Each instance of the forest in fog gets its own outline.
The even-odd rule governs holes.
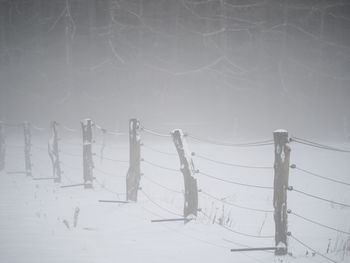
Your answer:
[[[281,127],[309,135],[335,139],[345,139],[350,121],[350,95],[349,80],[350,58],[350,2],[344,0],[51,0],[0,0],[0,119],[15,121],[29,120],[44,125],[53,119],[75,124],[82,118],[89,117],[97,119],[111,127],[125,130],[129,117],[137,117],[154,127],[167,131],[175,126],[237,136],[267,133]]]

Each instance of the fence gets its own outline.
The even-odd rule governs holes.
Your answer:
[[[292,239],[314,253],[332,262],[336,261],[314,249],[294,235],[288,228],[288,217],[292,216],[311,224],[334,231],[341,234],[350,235],[350,232],[322,223],[315,219],[309,218],[300,213],[287,208],[287,192],[292,194],[346,208],[350,208],[350,204],[334,200],[305,191],[289,184],[289,174],[291,169],[317,179],[349,187],[350,183],[315,173],[290,162],[291,150],[291,144],[294,143],[313,148],[345,154],[349,154],[350,150],[334,147],[297,137],[289,137],[288,132],[284,130],[277,130],[273,132],[273,140],[264,140],[246,143],[233,143],[201,138],[191,134],[185,133],[180,129],[176,129],[168,134],[161,133],[142,126],[140,120],[134,119],[129,120],[129,133],[122,133],[105,129],[90,119],[83,119],[81,123],[82,144],[74,145],[82,148],[82,155],[60,151],[60,146],[63,142],[59,135],[61,131],[79,134],[78,130],[69,128],[62,124],[56,122],[52,122],[49,129],[40,128],[27,122],[16,124],[0,122],[0,171],[5,170],[6,144],[5,132],[7,128],[23,129],[24,141],[24,171],[15,171],[7,173],[22,173],[36,180],[52,180],[59,185],[64,174],[62,168],[61,155],[66,155],[72,158],[78,158],[82,160],[82,182],[65,185],[61,185],[62,188],[83,186],[86,190],[94,187],[94,183],[101,185],[107,191],[114,193],[119,197],[123,193],[117,193],[100,183],[94,172],[102,174],[113,175],[94,166],[94,157],[116,163],[124,163],[129,165],[125,180],[125,200],[100,200],[100,202],[121,203],[137,202],[139,191],[152,203],[176,217],[151,221],[155,223],[164,222],[184,221],[186,223],[196,218],[199,213],[209,220],[229,231],[246,237],[260,239],[274,239],[274,246],[268,247],[253,247],[247,246],[241,249],[232,249],[231,252],[238,251],[272,250],[277,255],[288,255],[288,240]],[[258,213],[273,214],[275,225],[275,235],[256,235],[248,233],[240,232],[223,223],[223,219],[210,216],[199,208],[198,194],[233,207]],[[273,146],[274,152],[274,166],[258,166],[221,161],[201,154],[190,151],[188,140],[220,147],[230,147],[249,148]],[[215,181],[240,187],[252,188],[258,191],[273,191],[273,201],[271,209],[244,206],[229,201],[225,198],[217,197],[202,189],[198,189],[197,176],[203,176]],[[246,183],[227,179],[203,171],[195,166],[195,159],[221,166],[271,171],[273,178],[273,186]],[[143,179],[170,192],[183,195],[184,199],[183,214],[176,213],[154,201],[151,195],[143,190],[140,186]],[[166,186],[147,176],[141,172],[141,163],[170,172],[176,173],[181,172],[184,180],[184,191]],[[106,146],[105,135],[129,137],[129,160],[121,160],[104,156],[104,150]],[[33,177],[32,148],[40,150],[47,150],[52,164],[52,177],[45,177],[37,178]],[[141,153],[141,148],[171,157],[178,157],[180,164],[180,169],[175,169],[144,158]],[[166,152],[144,144],[141,139],[144,133],[172,141],[177,152]],[[47,149],[32,143],[32,130],[50,133]],[[94,135],[99,132],[103,135],[100,154],[94,153]]]

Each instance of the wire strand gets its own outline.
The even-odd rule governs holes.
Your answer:
[[[311,247],[300,240],[293,235],[291,233],[290,237],[292,238],[297,242],[306,248],[312,251],[318,255],[329,261],[334,263],[338,263],[338,262],[328,257],[312,248]]]
[[[107,192],[114,194],[116,194],[118,197],[118,199],[120,195],[125,195],[125,193],[117,192],[106,187],[104,183],[102,183],[97,179],[95,177],[95,181],[101,188]]]
[[[176,169],[163,166],[156,164],[152,162],[150,162],[146,160],[143,159],[143,162],[155,167],[166,170],[174,172],[178,172],[181,170]]]
[[[350,232],[345,231],[341,230],[325,225],[321,223],[305,217],[294,212],[290,211],[289,213],[297,217],[314,224],[328,229],[333,230],[337,232],[345,234],[350,235]]]
[[[119,176],[112,173],[107,172],[98,168],[94,167],[94,170],[102,174],[110,176],[117,178],[124,178],[127,176]]]
[[[264,186],[248,184],[238,182],[224,179],[210,175],[211,174],[204,173],[200,171],[198,173],[207,177],[220,181],[231,184],[239,185],[240,186],[256,188],[261,189],[266,189],[270,190],[274,188],[272,187]]]
[[[347,204],[334,201],[321,197],[307,193],[303,191],[295,189],[294,187],[292,188],[289,187],[288,190],[293,191],[306,196],[323,201],[333,204],[337,204],[338,205],[350,208],[350,205]]]
[[[337,183],[348,186],[350,186],[350,183],[349,183],[342,181],[331,178],[317,174],[313,172],[300,168],[294,164],[290,166],[291,168],[305,173],[316,177],[319,178],[329,181]]]
[[[333,151],[346,153],[350,153],[350,150],[343,149],[326,145],[315,142],[301,138],[295,137],[291,137],[291,141],[294,142],[295,142],[309,146],[322,149]]]
[[[153,135],[160,137],[171,137],[171,135],[170,134],[166,134],[162,133],[152,130],[148,129],[144,127],[143,128],[142,126],[140,130]]]
[[[274,238],[274,236],[265,236],[259,235],[261,236],[250,234],[249,234],[237,231],[224,225],[219,223],[215,220],[214,223],[229,231],[242,236],[253,238],[263,239],[267,239]],[[202,211],[200,211],[204,216],[211,220],[210,216],[209,216],[205,213]]]
[[[183,215],[181,215],[170,210],[160,205],[149,197],[150,196],[143,191],[145,190],[141,190],[141,191],[149,201],[162,210],[167,212],[173,215],[183,217]]]
[[[65,130],[69,132],[76,133],[78,132],[78,130],[70,128],[64,125],[60,124],[61,127]]]
[[[188,135],[188,137],[198,141],[203,142],[210,144],[221,146],[234,147],[257,147],[262,146],[273,145],[273,140],[267,140],[254,142],[246,143],[235,143],[225,142],[214,140],[206,139],[198,137],[192,135]]]
[[[237,164],[225,162],[212,159],[201,155],[195,154],[194,156],[199,158],[210,162],[219,164],[228,166],[235,167],[251,169],[273,169],[273,167],[265,166],[252,166]]]
[[[267,213],[272,213],[275,211],[271,210],[267,210],[255,208],[247,207],[238,205],[227,201],[223,198],[221,199],[212,195],[205,191],[201,190],[200,193],[202,193],[207,196],[213,199],[223,203],[224,204],[230,205],[238,208],[251,211]]]
[[[113,135],[118,136],[122,136],[127,134],[128,133],[124,133],[116,131],[111,131],[102,127],[99,125],[95,123],[94,122],[94,126],[99,130],[105,134]]]
[[[99,155],[99,154],[94,153],[94,156],[101,158],[104,160],[115,162],[120,163],[127,163],[130,161],[124,160],[114,159]]]
[[[172,153],[159,150],[145,145],[142,145],[143,147],[154,152],[160,153],[166,155],[173,156],[177,156],[177,155],[176,153]]]
[[[171,192],[182,194],[184,193],[181,191],[176,190],[163,185],[159,183],[144,175],[143,174],[143,178],[144,178],[154,184]]]

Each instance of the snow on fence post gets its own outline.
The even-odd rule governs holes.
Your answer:
[[[185,199],[184,200],[184,217],[191,215],[197,216],[198,208],[198,192],[197,181],[194,176],[196,172],[192,158],[192,154],[189,150],[188,145],[184,137],[184,133],[181,129],[177,129],[172,131],[171,135],[180,159],[180,169],[183,175],[184,179],[185,192],[184,195]]]
[[[289,172],[290,154],[291,150],[289,145],[288,132],[285,130],[277,130],[273,133],[275,149],[274,150],[275,154],[274,169],[274,192],[273,203],[274,209],[275,231],[275,243],[276,247],[275,254],[278,255],[286,255],[288,252],[288,244],[287,237],[288,233],[287,226],[287,190],[288,186]]]
[[[90,119],[85,119],[81,121],[82,132],[83,138],[83,170],[84,188],[87,189],[93,188],[93,167],[92,146],[92,120]]]
[[[31,124],[28,122],[24,122],[23,124],[24,136],[24,140],[25,146],[24,144],[25,163],[25,171],[27,176],[32,176],[32,172],[31,153],[31,149],[32,145],[31,140],[32,137],[31,132]]]
[[[139,120],[135,119],[130,119],[129,124],[129,148],[130,146],[129,155],[129,167],[126,178],[126,201],[137,201],[139,187],[141,176],[140,166],[141,158],[141,145],[140,140],[141,142],[140,133],[140,124]]]
[[[5,168],[5,158],[6,152],[5,137],[4,124],[1,120],[0,123],[0,172],[4,170]]]
[[[59,140],[58,136],[57,125],[58,125],[56,121],[51,122],[51,131],[52,133],[48,143],[48,151],[50,158],[52,162],[53,170],[54,182],[59,183],[61,182],[61,175],[62,173],[60,163],[59,153],[58,140]]]

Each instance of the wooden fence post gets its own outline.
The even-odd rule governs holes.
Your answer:
[[[137,201],[138,192],[141,176],[140,166],[141,158],[141,150],[140,145],[141,147],[140,140],[141,142],[140,133],[140,122],[136,119],[130,119],[129,124],[129,144],[130,148],[129,153],[129,167],[126,178],[126,200],[135,201]]]
[[[32,172],[31,153],[31,146],[32,148],[31,139],[32,138],[31,131],[31,125],[29,122],[25,122],[23,123],[24,135],[24,139],[25,147],[24,145],[25,163],[25,171],[27,176],[32,176]]]
[[[275,255],[285,255],[288,253],[287,232],[288,234],[287,225],[287,193],[289,174],[290,152],[291,150],[288,144],[289,141],[288,136],[288,132],[285,130],[276,130],[273,134],[275,147],[274,152],[275,152],[274,171],[274,192],[273,203],[274,209],[275,231],[275,244],[276,246]]]
[[[4,123],[2,122],[0,122],[0,172],[4,170],[5,168],[5,159],[6,153],[5,136],[5,130]]]
[[[85,119],[81,121],[83,140],[83,170],[84,188],[86,189],[93,188],[93,167],[92,146],[92,120],[90,119]]]
[[[58,140],[59,140],[58,136],[57,125],[58,125],[56,121],[51,122],[51,130],[52,134],[48,144],[48,151],[50,158],[52,162],[53,170],[54,182],[59,183],[61,182],[61,175],[62,173],[60,163],[59,153]]]
[[[180,169],[183,175],[184,179],[185,192],[184,195],[184,217],[191,215],[197,216],[198,208],[198,192],[197,181],[194,176],[196,172],[192,158],[192,154],[189,150],[188,145],[184,137],[184,132],[180,129],[175,129],[171,134],[177,151],[179,156],[180,162]]]

